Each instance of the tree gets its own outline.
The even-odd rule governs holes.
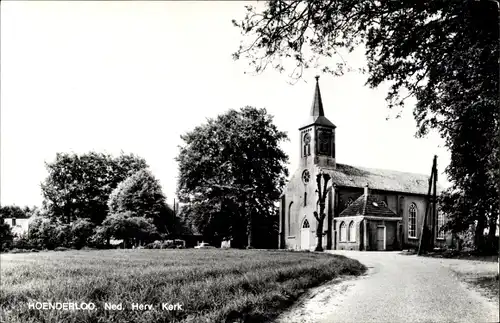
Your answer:
[[[314,251],[323,251],[322,243],[323,237],[323,227],[325,216],[326,218],[325,210],[327,195],[328,194],[327,187],[328,183],[331,178],[330,174],[324,173],[319,173],[316,178],[317,188],[316,192],[318,193],[319,215],[317,211],[314,211],[314,217],[316,218],[317,222],[316,237],[317,235],[317,245]],[[323,187],[321,187],[321,180],[323,177]]]
[[[29,207],[25,207],[23,210],[21,207],[14,205],[7,205],[9,206],[4,206],[0,207],[0,218],[24,218],[29,217],[26,212],[28,210],[29,212]]]
[[[206,124],[201,125],[181,137],[184,143],[177,158],[179,166],[178,194],[181,201],[187,203],[183,213],[189,225],[201,234],[233,239],[233,245],[253,247],[253,235],[256,225],[262,226],[265,222],[269,225],[267,231],[272,231],[272,221],[263,221],[267,218],[274,218],[276,210],[275,204],[281,193],[288,173],[285,164],[289,157],[280,149],[279,143],[287,138],[286,134],[278,130],[265,110],[251,107],[245,107],[238,111],[231,110],[215,119],[209,119]]]
[[[71,224],[71,243],[72,247],[79,249],[83,247],[89,245],[90,239],[94,232],[95,224],[87,219],[78,219]]]
[[[147,219],[143,217],[134,217],[132,212],[128,212],[111,214],[103,221],[101,226],[97,229],[97,234],[106,238],[124,239],[124,248],[129,247],[130,243],[135,243],[143,241],[151,240],[159,236],[151,219]]]
[[[57,218],[69,223],[74,219],[81,218],[87,218],[97,225],[101,223],[108,213],[107,203],[109,195],[120,182],[137,171],[148,167],[145,160],[137,156],[123,154],[116,158],[104,153],[91,152],[82,155],[58,153],[54,162],[45,164],[49,174],[41,186],[44,199],[44,206],[51,217]]]
[[[71,227],[67,224],[61,223],[56,220],[45,217],[35,217],[29,225],[28,232],[28,238],[30,243],[38,248],[52,250],[57,247],[69,247],[71,239]]]
[[[143,217],[152,219],[159,231],[164,233],[172,230],[174,225],[174,218],[173,211],[167,206],[163,192],[160,183],[148,169],[142,169],[127,178],[117,186],[109,196],[108,205],[110,214],[118,213],[131,212],[133,217]]]
[[[364,45],[367,61],[367,84],[373,88],[385,83],[390,85],[387,100],[389,108],[403,109],[409,97],[414,97],[417,102],[413,112],[417,123],[417,136],[425,136],[431,128],[437,130],[444,139],[446,146],[451,151],[451,163],[446,172],[453,186],[449,193],[458,191],[472,201],[473,209],[450,198],[442,199],[443,203],[452,203],[442,208],[449,211],[455,229],[462,228],[464,223],[472,219],[478,223],[476,232],[478,249],[486,223],[490,224],[490,235],[498,217],[500,168],[498,91],[499,87],[499,25],[496,1],[484,0],[477,1],[469,0],[384,1],[358,0],[305,2],[277,0],[268,2],[262,11],[247,5],[247,14],[241,22],[232,21],[241,30],[243,42],[233,57],[248,59],[253,69],[260,73],[269,66],[284,71],[291,60],[295,67],[290,76],[300,78],[304,68],[321,68],[322,72],[342,75],[350,67],[341,55],[343,50],[351,52],[360,45]]]
[[[451,178],[455,179],[451,188],[447,190],[441,199],[441,208],[451,219],[446,227],[457,233],[464,231],[472,224],[475,230],[474,245],[478,251],[494,251],[497,239],[495,235],[497,222],[500,210],[498,206],[499,197],[496,190],[500,177],[500,169],[498,163],[498,146],[491,136],[494,131],[498,131],[498,120],[488,120],[496,116],[481,104],[477,104],[463,112],[463,120],[467,121],[467,125],[458,125],[454,131],[454,136],[449,140],[452,151],[451,161],[447,171]],[[483,234],[486,227],[489,231],[487,238]]]
[[[13,236],[14,237],[12,233],[11,228],[7,223],[4,223],[1,219],[0,222],[0,251],[5,251],[10,249],[12,245],[13,240]]]

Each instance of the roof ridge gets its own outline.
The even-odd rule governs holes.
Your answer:
[[[392,215],[397,216],[397,214],[389,208],[387,204],[382,200],[378,199],[375,195],[369,192],[367,197],[365,200],[365,194],[360,195],[357,199],[353,202],[338,215],[341,216],[346,213],[351,213],[347,216],[357,215],[368,216],[372,213],[374,207],[378,209],[384,214],[388,215],[389,212],[392,217]],[[372,211],[368,210],[369,203],[376,203],[371,207]]]
[[[405,173],[406,174],[419,175],[429,177],[431,176],[425,174],[412,172],[398,170],[383,168],[370,167],[354,165],[351,165],[343,163],[336,163],[337,165],[353,167],[353,168],[357,168],[371,170],[379,170],[391,172]]]

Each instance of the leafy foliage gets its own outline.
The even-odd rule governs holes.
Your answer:
[[[12,245],[13,239],[13,235],[10,226],[2,221],[0,221],[0,251],[4,251],[9,250]]]
[[[71,229],[70,225],[64,224],[45,217],[37,217],[29,224],[28,235],[30,243],[40,249],[47,249],[52,250],[58,247],[69,247],[71,239]]]
[[[89,245],[90,239],[94,232],[95,224],[87,219],[78,219],[71,224],[71,246],[75,248],[79,249],[85,246]]]
[[[287,139],[286,134],[278,130],[272,122],[272,117],[268,115],[265,109],[258,109],[251,107],[245,107],[238,111],[232,110],[211,120],[182,136],[184,143],[177,158],[179,169],[178,194],[182,202],[188,203],[183,209],[183,218],[197,233],[234,239],[232,245],[243,246],[252,244],[252,233],[256,226],[267,226],[260,233],[275,233],[276,208],[274,204],[279,198],[288,173],[285,164],[289,158],[279,147],[280,142]],[[247,236],[247,243],[243,240]]]
[[[25,234],[19,235],[13,239],[12,245],[12,249],[23,250],[36,250],[35,247],[36,247],[28,237],[28,233],[23,233]]]
[[[174,225],[174,219],[173,211],[167,206],[161,186],[159,182],[148,169],[142,169],[132,175],[119,184],[109,196],[108,205],[110,214],[129,212],[135,217],[144,217],[152,220],[160,232],[167,232],[172,230]]]
[[[28,218],[36,207],[33,208],[33,209],[27,206],[23,208],[20,207],[15,205],[6,205],[8,206],[4,206],[0,207],[0,218]]]
[[[128,247],[130,241],[144,241],[153,240],[158,237],[158,233],[151,219],[147,219],[143,217],[136,217],[132,212],[128,211],[129,212],[111,214],[105,219],[99,229],[98,234],[107,237],[111,237],[117,239],[124,239],[124,247]]]
[[[317,1],[278,0],[266,2],[265,10],[259,11],[249,5],[243,21],[232,21],[241,31],[244,41],[234,56],[237,60],[243,56],[258,73],[265,70],[269,65],[282,71],[287,61],[293,61],[297,67],[292,71],[292,77],[301,77],[303,68],[319,67],[325,72],[340,75],[348,69],[348,64],[341,55],[342,50],[352,51],[359,45],[364,45],[367,62],[367,84],[373,88],[385,83],[390,85],[387,100],[390,108],[403,109],[407,98],[413,96],[417,102],[413,112],[417,123],[417,136],[425,136],[431,128],[437,130],[444,139],[446,146],[451,151],[451,162],[446,172],[454,186],[443,197],[443,208],[452,220],[448,225],[455,230],[464,230],[472,220],[476,223],[476,247],[480,248],[482,232],[486,225],[490,225],[490,238],[494,239],[499,202],[498,185],[500,179],[499,118],[499,24],[498,1],[482,0],[373,1],[369,0]]]
[[[54,162],[45,164],[49,174],[45,182],[41,185],[44,198],[44,204],[50,216],[64,221],[68,223],[72,220],[78,218],[87,218],[97,225],[101,223],[108,213],[107,203],[109,195],[120,182],[137,171],[148,167],[144,159],[134,155],[127,155],[123,154],[116,158],[104,153],[91,152],[82,155],[58,153]]]

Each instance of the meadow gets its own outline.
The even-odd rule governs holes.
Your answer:
[[[7,322],[185,322],[268,322],[293,303],[305,290],[342,275],[360,275],[367,269],[355,260],[337,255],[301,252],[253,250],[196,250],[192,249],[178,250],[140,250],[90,250],[12,254],[1,254],[0,321]],[[58,302],[95,303],[95,310],[64,310],[28,308],[35,302]],[[104,303],[122,304],[123,310],[104,310]],[[181,304],[182,309],[167,310],[161,307],[162,303]],[[131,308],[133,303],[154,305],[151,309],[139,310]]]

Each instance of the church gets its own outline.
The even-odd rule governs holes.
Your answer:
[[[318,76],[316,82],[312,107],[305,123],[299,128],[300,138],[300,160],[298,169],[293,173],[281,197],[279,219],[279,249],[313,250],[317,242],[316,231],[317,221],[312,212],[319,210],[316,178],[318,174],[329,174],[331,179],[328,183],[325,210],[326,217],[323,226],[323,248],[337,250],[398,250],[418,247],[426,208],[428,203],[426,197],[429,187],[429,176],[425,175],[389,170],[360,167],[337,163],[335,151],[335,125],[325,116],[321,96]],[[435,229],[433,241],[436,247],[445,245],[445,233]],[[436,229],[445,224],[443,215],[439,213],[434,223]]]

